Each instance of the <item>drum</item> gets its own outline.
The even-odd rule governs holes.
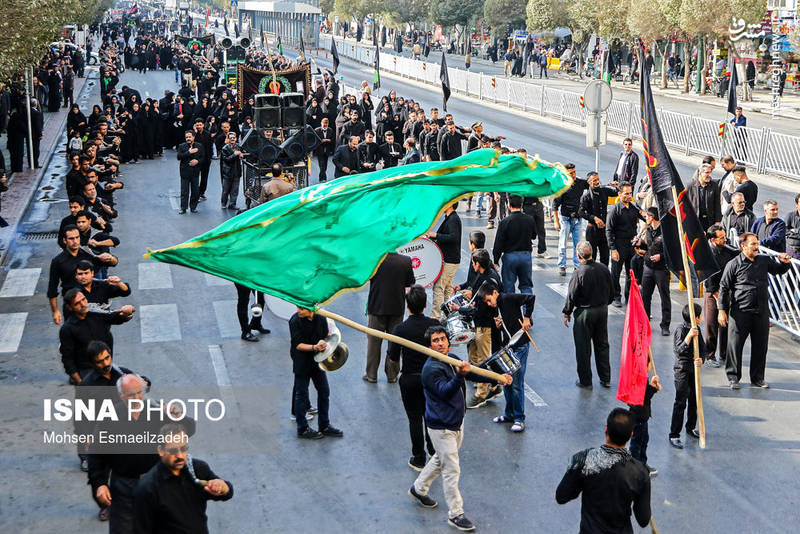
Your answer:
[[[461,308],[469,306],[469,300],[465,298],[462,294],[458,293],[446,301],[441,305],[441,310],[446,316],[451,313]]]
[[[519,360],[515,355],[510,347],[506,346],[490,356],[487,360],[480,365],[480,367],[500,374],[507,374],[512,375],[519,369],[521,364]]]
[[[471,321],[458,312],[451,312],[446,318],[444,323],[450,342],[451,346],[465,344],[473,340],[475,336],[474,328]]]
[[[444,265],[442,252],[434,242],[426,238],[419,238],[409,243],[396,249],[397,253],[411,257],[413,270],[417,284],[421,285],[426,288],[432,286],[440,276]]]

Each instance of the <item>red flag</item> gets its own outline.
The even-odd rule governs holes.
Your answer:
[[[623,332],[617,399],[627,404],[639,406],[643,405],[648,378],[648,357],[651,338],[651,328],[633,271],[630,270],[631,284]]]
[[[210,13],[210,8],[207,8],[207,10],[205,18],[205,27],[207,28],[209,23]]]

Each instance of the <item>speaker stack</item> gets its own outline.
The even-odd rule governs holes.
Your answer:
[[[258,94],[254,96],[254,120],[257,132],[257,141],[250,141],[247,135],[243,141],[243,148],[246,138],[251,144],[252,149],[258,143],[258,150],[250,150],[245,147],[247,152],[259,154],[257,164],[261,167],[268,167],[277,161],[286,166],[293,165],[305,159],[307,155],[317,148],[320,142],[319,138],[311,127],[306,125],[305,104],[304,95],[300,93],[284,93],[279,95],[271,94]],[[285,140],[282,144],[266,139],[264,134],[265,130],[281,131]]]

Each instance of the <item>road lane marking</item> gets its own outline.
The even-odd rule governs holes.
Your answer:
[[[157,305],[142,305],[139,310],[140,314],[141,343],[155,342],[176,341],[181,340],[181,334],[177,308],[177,304],[159,304]]]
[[[241,334],[241,329],[236,312],[236,300],[224,300],[222,301],[214,301],[213,306],[219,331],[221,337],[226,338],[239,337]]]
[[[526,383],[524,386],[525,396],[535,407],[545,407],[549,405]]]
[[[148,289],[168,289],[173,288],[173,283],[169,264],[157,262],[144,262],[138,264],[139,286],[139,290]]]
[[[172,189],[168,190],[168,198],[171,205],[172,209],[176,211],[180,209],[180,192]]]
[[[41,274],[41,268],[26,268],[24,269],[10,269],[3,284],[2,289],[0,289],[0,297],[24,297],[34,295],[36,285]]]
[[[238,418],[238,406],[232,390],[230,377],[229,376],[222,349],[220,345],[212,344],[214,345],[208,345],[208,349],[217,384],[220,389],[220,395],[226,409],[226,414],[234,419]]]
[[[0,353],[13,353],[17,352],[23,333],[28,314],[27,312],[0,314]]]

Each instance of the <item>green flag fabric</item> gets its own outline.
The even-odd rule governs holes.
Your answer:
[[[149,253],[145,256],[158,261],[182,265],[228,279],[310,309],[333,299],[341,291],[357,289],[369,280],[386,254],[424,234],[452,201],[474,191],[491,191],[541,197],[559,194],[571,185],[571,179],[562,165],[547,163],[536,158],[526,159],[519,155],[502,155],[493,149],[480,149],[450,161],[425,162],[343,177],[294,192],[251,209],[184,243]]]

